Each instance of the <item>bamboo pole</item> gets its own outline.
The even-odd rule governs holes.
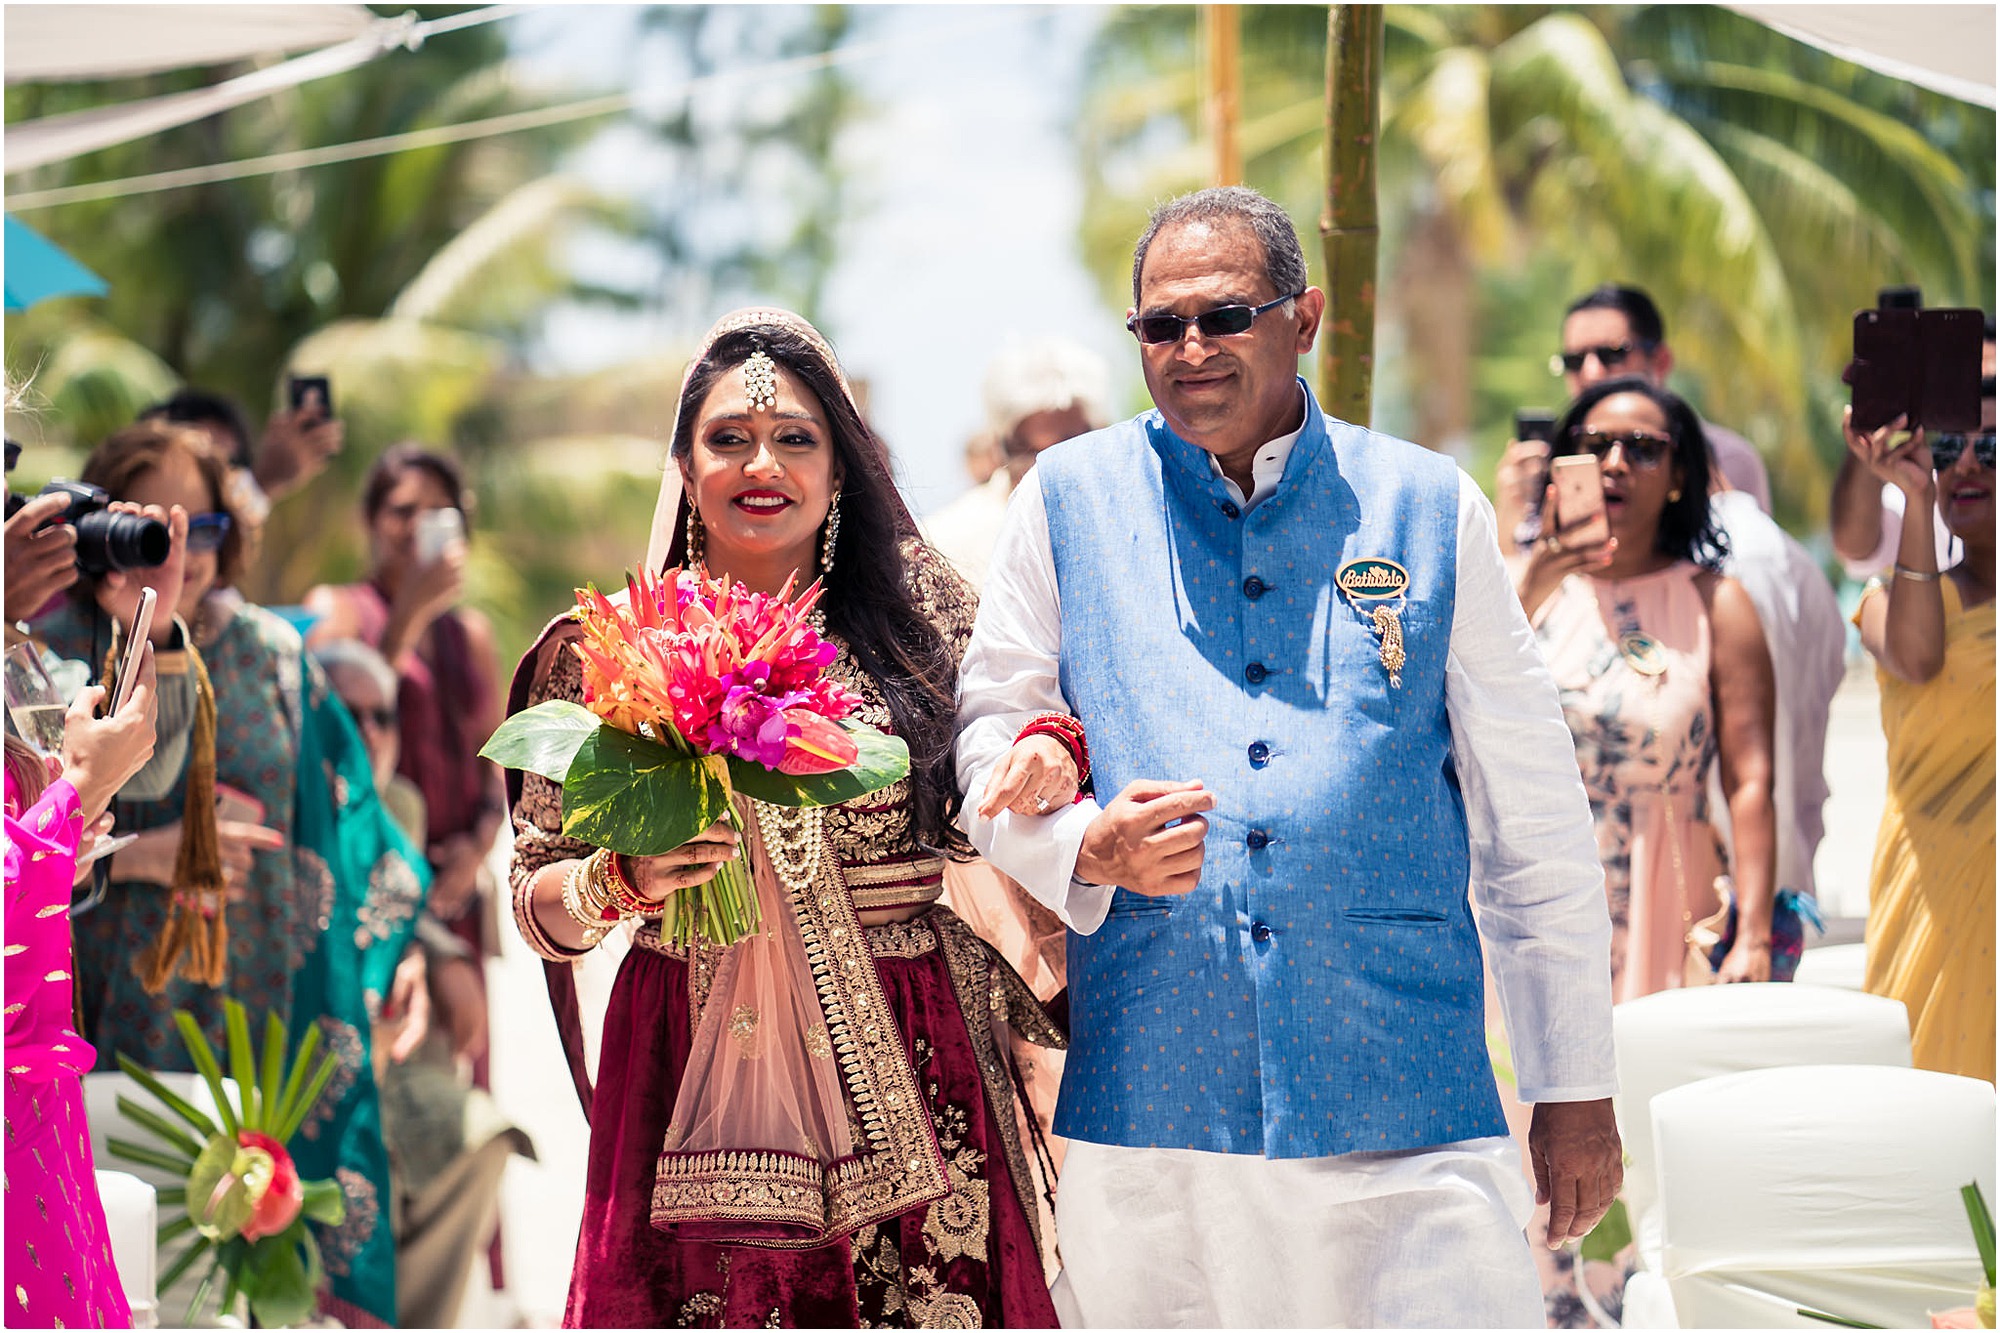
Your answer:
[[[1240,117],[1240,15],[1236,4],[1212,4],[1204,7],[1208,83],[1207,122],[1214,155],[1214,184],[1222,186],[1241,184],[1243,179],[1239,131]]]
[[[1329,306],[1320,339],[1320,394],[1323,407],[1337,418],[1365,426],[1371,423],[1378,241],[1376,153],[1380,123],[1379,78],[1384,35],[1381,5],[1330,5],[1326,76],[1326,199],[1320,225]]]

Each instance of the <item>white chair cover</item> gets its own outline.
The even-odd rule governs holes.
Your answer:
[[[155,1187],[126,1171],[98,1169],[94,1174],[106,1217],[109,1242],[121,1285],[133,1313],[135,1327],[148,1327],[154,1316],[157,1294],[157,1201]]]
[[[1699,987],[1661,992],[1614,1006],[1613,1023],[1619,1085],[1616,1105],[1621,1135],[1628,1158],[1623,1195],[1644,1266],[1657,1272],[1656,1176],[1649,1105],[1659,1093],[1700,1079],[1747,1070],[1798,1064],[1868,1064],[1909,1066],[1911,1053],[1907,1011],[1900,1001],[1827,987],[1802,987],[1792,982]]]
[[[1959,1189],[1976,1179],[1989,1200],[1994,1199],[1996,1106],[1991,1083],[1909,1068],[1838,1065],[1766,1069],[1708,1079],[1662,1093],[1652,1103],[1652,1128],[1659,1167],[1660,1261],[1683,1328],[1828,1327],[1795,1313],[1801,1306],[1884,1327],[1928,1327],[1928,1311],[1969,1305],[1983,1276]]]
[[[1804,951],[1793,984],[1828,986],[1858,991],[1862,990],[1866,963],[1865,946],[1862,942],[1809,948]]]

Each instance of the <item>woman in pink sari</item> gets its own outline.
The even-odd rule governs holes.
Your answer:
[[[151,758],[155,737],[154,677],[150,644],[142,650],[141,678],[121,711],[103,720],[91,715],[105,694],[100,688],[85,689],[67,714],[60,775],[51,779],[49,763],[10,733],[5,740],[5,1248],[6,1324],[11,1327],[131,1327],[132,1317],[111,1254],[103,1206],[99,1196],[80,1080],[95,1062],[95,1049],[72,1028],[72,959],[68,912],[80,850],[108,831],[107,810],[114,795]]]
[[[972,594],[917,534],[831,350],[810,324],[782,310],[732,314],[712,330],[684,383],[648,567],[695,567],[774,593],[791,573],[825,579],[823,634],[841,650],[828,674],[864,699],[857,718],[903,737],[912,753],[908,779],[824,812],[745,804],[745,843],[720,824],[669,854],[616,861],[649,903],[706,882],[722,861],[744,854],[757,884],[766,929],[731,948],[678,949],[661,938],[656,916],[638,917],[605,1014],[594,1088],[587,1074],[572,962],[587,955],[604,933],[563,901],[608,855],[562,834],[561,788],[540,777],[514,778],[516,923],[543,958],[591,1132],[584,1215],[565,1322],[574,1326],[1053,1327],[1032,1188],[1017,1124],[1008,1028],[1058,1046],[1064,1039],[1019,976],[937,900],[945,855],[970,855],[953,822],[958,795],[952,767],[956,670],[974,616]],[[559,621],[521,664],[509,708],[582,695],[572,626]]]

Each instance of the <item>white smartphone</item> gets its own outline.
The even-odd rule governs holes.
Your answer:
[[[1553,530],[1561,535],[1565,545],[1573,549],[1602,545],[1610,536],[1605,506],[1600,460],[1589,454],[1558,457],[1551,465],[1551,476],[1555,488],[1557,513]]]
[[[115,679],[113,702],[106,715],[114,715],[123,708],[136,682],[142,650],[149,638],[157,601],[157,593],[152,587],[146,587],[141,590],[140,601]]]
[[[439,508],[421,511],[415,518],[414,541],[416,558],[420,564],[428,566],[438,563],[453,542],[464,542],[465,532],[462,512],[455,508]]]

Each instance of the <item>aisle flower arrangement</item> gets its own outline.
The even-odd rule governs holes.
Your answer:
[[[576,608],[585,702],[550,701],[513,715],[493,734],[480,754],[502,765],[539,774],[563,785],[564,834],[626,856],[652,856],[679,846],[722,819],[742,832],[736,794],[779,806],[804,807],[841,803],[890,785],[909,772],[904,742],[850,718],[859,698],[825,675],[838,650],[812,623],[823,588],[816,582],[794,598],[792,580],[774,597],[687,570],[629,575],[622,604],[593,587],[578,590]],[[676,894],[667,904],[661,933],[678,944],[731,944],[757,931],[761,918],[745,862],[738,857],[700,888]]]
[[[184,1043],[219,1112],[219,1124],[121,1053],[119,1066],[159,1103],[159,1111],[121,1095],[116,1103],[123,1116],[165,1146],[156,1147],[112,1137],[107,1144],[112,1157],[173,1172],[184,1178],[185,1186],[159,1190],[161,1250],[192,1233],[195,1238],[158,1278],[163,1291],[205,1257],[212,1260],[182,1322],[194,1326],[220,1281],[218,1310],[227,1314],[242,1296],[257,1327],[295,1326],[312,1316],[325,1273],[308,1221],[337,1226],[345,1216],[344,1196],[335,1180],[302,1181],[287,1145],[303,1125],[340,1064],[330,1052],[313,1065],[321,1037],[317,1024],[308,1028],[292,1061],[286,1062],[287,1026],[274,1012],[266,1016],[260,1061],[254,1054],[246,1014],[240,1002],[224,1000],[232,1088],[225,1083],[217,1057],[189,1012],[174,1013]]]

